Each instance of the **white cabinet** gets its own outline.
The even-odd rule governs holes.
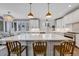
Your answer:
[[[8,52],[6,46],[0,46],[0,56],[7,56],[8,54]]]
[[[30,19],[29,22],[29,30],[35,29],[39,29],[40,27],[40,19],[36,18],[32,18],[34,19]]]
[[[56,28],[62,28],[63,27],[62,20],[63,19],[60,19],[56,21]]]

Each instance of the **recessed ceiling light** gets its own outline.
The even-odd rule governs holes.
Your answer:
[[[68,5],[68,7],[73,7],[70,5]]]

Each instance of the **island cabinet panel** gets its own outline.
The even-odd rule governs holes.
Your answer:
[[[7,56],[8,54],[8,52],[6,46],[0,46],[0,56]]]

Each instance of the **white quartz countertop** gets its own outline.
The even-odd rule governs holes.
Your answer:
[[[24,40],[28,41],[35,40],[72,40],[72,39],[62,36],[64,35],[54,34],[49,34],[51,33],[47,34],[34,34],[22,33],[22,34],[14,36],[1,38],[0,41],[7,41],[11,40],[15,41],[20,40]]]

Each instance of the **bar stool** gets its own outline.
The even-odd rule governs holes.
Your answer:
[[[22,46],[20,42],[18,41],[7,41],[6,44],[8,52],[8,56],[10,56],[12,54],[17,54],[17,56],[21,56],[21,53],[26,49],[27,52],[27,46]]]
[[[38,56],[36,55],[41,56],[43,56],[41,55],[46,56],[47,46],[47,42],[41,41],[37,41],[39,42],[34,42],[33,45],[33,52],[34,56]]]
[[[74,46],[74,41],[65,41],[63,42],[59,45],[54,45],[54,57],[55,55],[55,51],[59,52],[61,57],[62,56],[63,56],[67,54],[71,54],[71,56],[73,56],[74,48],[75,44]]]

